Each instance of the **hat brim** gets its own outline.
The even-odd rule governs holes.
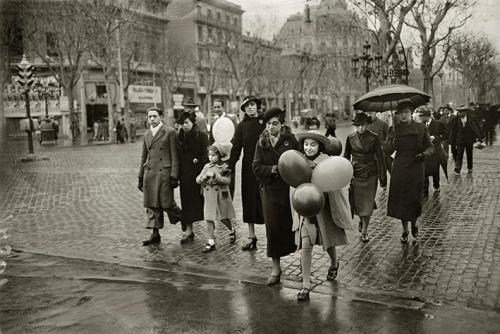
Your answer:
[[[280,116],[281,115],[285,115],[286,111],[279,109],[271,109],[267,111],[266,111],[262,117],[262,118],[266,123],[271,119],[274,117]]]
[[[253,101],[257,104],[258,108],[260,108],[262,104],[262,101],[258,98],[252,98],[243,102],[240,106],[240,110],[244,112],[246,111],[244,109],[246,105]]]
[[[299,142],[302,142],[306,139],[312,139],[323,144],[324,148],[327,148],[330,144],[330,140],[326,137],[320,134],[308,132],[300,132],[302,133],[297,133],[295,136]]]

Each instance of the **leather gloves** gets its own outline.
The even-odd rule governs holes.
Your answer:
[[[425,159],[425,155],[421,153],[420,153],[416,155],[414,159],[417,162],[423,162]]]
[[[172,188],[173,189],[177,188],[179,186],[179,182],[178,179],[174,178],[175,177],[170,177],[170,185]]]
[[[138,179],[138,188],[142,193],[143,191],[143,179],[144,178],[140,177]]]

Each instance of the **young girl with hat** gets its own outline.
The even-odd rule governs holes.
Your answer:
[[[295,233],[295,240],[296,244],[301,251],[301,261],[303,281],[303,286],[297,296],[297,301],[304,301],[309,299],[309,294],[311,283],[310,277],[311,273],[312,249],[314,245],[322,245],[323,250],[327,252],[331,260],[331,264],[327,274],[327,280],[334,280],[337,276],[339,265],[336,254],[336,246],[347,245],[347,240],[345,229],[352,229],[350,209],[347,187],[339,190],[324,193],[325,199],[325,205],[319,214],[311,218],[301,217],[294,211],[293,216],[294,220],[293,229]],[[321,161],[330,158],[324,153],[325,149],[330,143],[328,138],[322,135],[316,130],[312,130],[307,132],[299,133],[296,136],[313,170]]]
[[[209,162],[205,165],[203,169],[196,179],[197,183],[202,185],[204,197],[204,217],[207,223],[208,235],[208,239],[203,252],[206,253],[216,250],[214,233],[215,227],[215,221],[220,220],[230,231],[229,236],[231,244],[236,241],[236,233],[231,224],[231,219],[235,219],[235,213],[229,189],[230,179],[230,171],[227,164],[223,161],[228,161],[231,148],[231,144],[222,144],[216,142],[208,148],[208,154]]]

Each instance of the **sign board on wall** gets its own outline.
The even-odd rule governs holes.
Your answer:
[[[134,103],[162,103],[161,92],[161,87],[155,86],[131,85],[130,85],[128,89],[128,96],[129,102]]]

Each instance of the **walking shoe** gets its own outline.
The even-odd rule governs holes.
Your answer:
[[[455,167],[454,172],[456,175],[460,175],[460,170],[456,168]]]
[[[150,239],[143,241],[143,246],[154,245],[152,244],[157,244],[161,243],[161,238],[159,234],[154,234],[152,235],[151,235]]]
[[[411,233],[414,238],[417,238],[418,236],[419,231],[417,226],[412,226],[411,229]]]
[[[370,238],[369,240],[369,237],[367,233],[362,233],[361,237],[361,241],[366,242],[364,243],[369,242]]]
[[[440,188],[438,187],[439,188],[434,188],[434,192],[440,192]]]
[[[266,283],[267,286],[272,286],[280,283],[281,272],[277,275],[271,275],[268,279]]]
[[[473,172],[473,170],[472,169],[468,169],[468,174],[472,174]]]
[[[252,251],[257,249],[257,245],[256,247],[257,242],[257,238],[256,237],[254,238],[248,238],[250,241],[246,244],[242,246],[242,250],[245,251]]]
[[[236,239],[236,232],[233,228],[233,231],[229,233],[229,240],[231,244],[235,243]]]
[[[334,267],[332,266],[328,269],[327,278],[325,278],[329,281],[332,281],[336,279],[338,272],[339,267],[339,263],[337,263],[337,267]]]
[[[309,295],[310,289],[306,288],[303,287],[299,292],[297,296],[297,301],[307,301],[311,298],[310,297]]]
[[[400,240],[402,244],[403,243],[407,243],[408,241],[408,234],[410,233],[406,232],[403,232]]]
[[[185,235],[181,238],[180,243],[182,244],[186,244],[194,241],[194,233],[190,233],[189,235]]]
[[[205,246],[204,250],[203,248],[203,253],[208,253],[212,252],[216,250],[216,248],[215,244],[211,244],[207,243]]]

